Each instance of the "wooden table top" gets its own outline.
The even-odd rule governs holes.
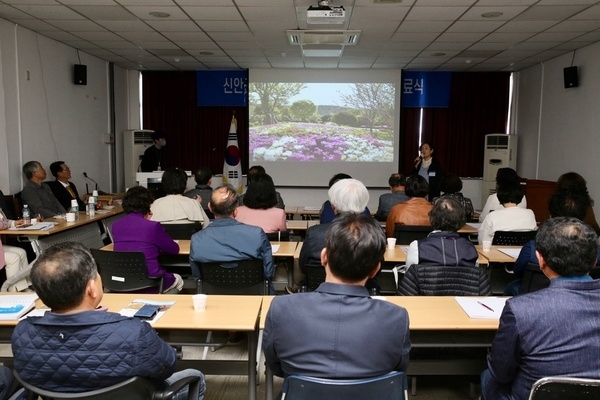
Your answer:
[[[411,330],[422,330],[426,331],[445,330],[497,330],[499,324],[499,320],[493,319],[471,319],[461,308],[453,296],[386,296],[384,300],[403,307],[408,311]],[[264,330],[266,316],[271,303],[275,296],[264,296],[259,327]]]
[[[221,330],[250,331],[254,330],[259,316],[263,298],[262,296],[249,296],[233,295],[229,296],[219,295],[208,295],[206,311],[202,312],[195,312],[192,301],[192,295],[179,294],[171,295],[145,294],[127,294],[105,293],[100,305],[108,308],[109,311],[117,313],[135,299],[142,299],[160,301],[175,301],[174,305],[160,318],[153,324],[153,328],[159,330],[165,329],[180,330]],[[0,321],[0,325],[11,326],[17,325],[17,320]],[[46,308],[39,299],[36,303],[36,308]]]
[[[298,242],[292,242],[286,241],[282,242],[272,241],[271,244],[280,246],[277,252],[272,254],[275,257],[293,257],[295,253]],[[189,255],[190,253],[191,240],[177,240],[180,248],[179,255]],[[101,250],[112,251],[114,250],[114,242],[101,248]]]
[[[477,245],[476,248],[481,257],[485,258],[490,262],[501,262],[512,263],[516,261],[516,259],[507,254],[503,253],[500,249],[516,249],[520,250],[523,246],[492,246],[491,251],[483,251],[483,245]]]
[[[0,230],[0,235],[10,235],[33,236],[46,236],[68,230],[113,216],[122,213],[124,209],[119,205],[115,205],[113,209],[107,210],[101,210],[101,214],[97,211],[94,217],[89,217],[84,211],[80,211],[78,220],[74,222],[68,222],[64,219],[56,218],[47,218],[42,221],[44,222],[55,222],[56,224],[53,228],[46,230],[12,230],[8,229],[4,230]]]

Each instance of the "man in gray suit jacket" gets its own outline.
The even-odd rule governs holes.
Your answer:
[[[346,214],[338,217],[331,224],[326,236],[326,245],[321,254],[321,262],[326,271],[326,282],[322,283],[315,292],[274,297],[267,316],[263,340],[263,346],[267,364],[276,375],[285,377],[295,374],[334,379],[348,379],[374,377],[394,371],[406,371],[410,348],[408,313],[404,308],[381,300],[371,299],[364,285],[367,279],[377,273],[383,260],[386,242],[382,229],[371,217],[358,214]]]
[[[506,303],[500,319],[500,325],[488,357],[488,369],[482,373],[482,395],[486,400],[527,399],[533,383],[540,378],[550,376],[567,376],[600,379],[600,281],[592,279],[587,273],[596,264],[597,252],[597,236],[592,228],[575,218],[561,217],[547,220],[539,230],[536,237],[536,253],[541,270],[551,281],[549,288],[509,299]]]

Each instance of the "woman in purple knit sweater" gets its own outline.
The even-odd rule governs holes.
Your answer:
[[[179,254],[179,246],[169,235],[159,222],[150,221],[152,214],[150,209],[153,199],[151,192],[143,187],[137,186],[128,190],[123,200],[123,209],[127,215],[112,225],[112,234],[114,241],[114,251],[135,251],[142,252],[145,256],[149,277],[164,276],[163,285],[163,293],[177,293],[183,288],[183,281],[180,275],[167,272],[159,264],[158,257],[161,252],[168,254]]]

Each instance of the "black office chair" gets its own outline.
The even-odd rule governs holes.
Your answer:
[[[159,294],[163,292],[163,277],[149,277],[147,274],[147,268],[144,254],[140,252],[128,252],[106,251],[98,249],[90,249],[98,267],[99,272],[102,279],[104,288],[112,292],[132,292],[144,289],[153,288],[157,289]]]
[[[596,400],[600,398],[600,380],[596,379],[592,379],[569,377],[546,377],[540,379],[533,384],[530,394],[529,400]]]
[[[304,284],[301,288],[301,292],[311,292],[317,289],[321,283],[325,282],[326,274],[325,269],[322,265],[318,264],[306,264],[304,272]]]
[[[239,261],[223,262],[199,263],[200,277],[197,282],[197,293],[210,294],[243,295],[255,294],[262,295],[269,295],[269,282],[265,279],[263,261],[262,259],[249,259]]]
[[[46,399],[58,400],[69,399],[104,400],[124,399],[131,400],[146,400],[150,399],[157,400],[167,400],[172,398],[182,389],[189,385],[187,400],[197,400],[199,391],[200,377],[189,377],[183,378],[173,383],[163,390],[156,390],[155,386],[147,379],[140,377],[132,377],[120,383],[101,389],[86,392],[74,393],[63,393],[44,390],[29,384],[22,379],[15,370],[14,374],[19,383],[25,388],[27,395],[27,400],[33,400],[39,397]]]
[[[167,232],[172,239],[177,240],[191,240],[191,236],[202,229],[202,224],[199,222],[191,222],[189,223],[161,223],[161,225]]]
[[[492,245],[507,246],[522,246],[530,241],[535,239],[537,232],[535,229],[530,231],[496,231],[493,236]]]
[[[282,398],[289,400],[337,400],[341,399],[364,400],[369,400],[373,399],[382,400],[403,400],[407,399],[407,386],[406,377],[403,372],[393,372],[385,375],[371,378],[351,380],[337,380],[318,378],[296,375],[289,376],[285,379],[282,391]]]
[[[486,271],[480,267],[472,266],[441,266],[419,264],[409,267],[399,284],[398,293],[405,296],[423,295],[428,296],[486,296],[491,294],[491,290],[489,280]]]
[[[397,240],[397,244],[405,245],[409,244],[413,241],[425,238],[433,231],[433,227],[431,226],[406,225],[400,224],[396,224],[394,230],[394,236]]]
[[[283,231],[268,233],[266,235],[269,241],[289,241],[290,239],[290,235],[289,231],[285,230],[287,231]]]
[[[550,281],[541,271],[538,264],[528,263],[524,271],[519,290],[519,294],[524,294],[532,292],[548,287],[550,283]]]

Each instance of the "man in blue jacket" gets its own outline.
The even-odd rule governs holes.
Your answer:
[[[118,383],[135,376],[147,377],[160,389],[186,376],[201,376],[199,400],[203,399],[205,386],[202,372],[190,369],[174,373],[176,358],[175,350],[162,340],[149,324],[136,318],[125,317],[105,310],[97,310],[103,295],[102,282],[92,255],[84,246],[78,243],[67,242],[54,245],[40,256],[31,269],[32,284],[39,297],[52,310],[41,317],[29,317],[18,323],[12,337],[12,349],[14,356],[14,368],[26,382],[43,389],[62,392],[81,392],[104,388]],[[178,393],[176,399],[187,398],[187,388]]]
[[[560,217],[547,220],[540,228],[536,237],[536,253],[541,271],[552,281],[548,288],[508,299],[502,312],[498,329],[488,357],[488,369],[483,372],[481,378],[482,393],[485,400],[514,400],[527,399],[532,386],[540,377],[563,376],[600,379],[600,307],[600,280],[594,280],[587,274],[597,261],[597,236],[593,229],[576,218]]]

